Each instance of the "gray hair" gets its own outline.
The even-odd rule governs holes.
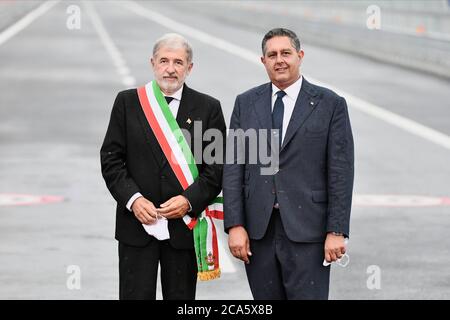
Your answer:
[[[262,41],[262,50],[263,56],[265,55],[266,51],[266,42],[270,39],[274,37],[281,37],[285,36],[289,38],[293,47],[295,48],[297,52],[301,50],[301,46],[300,41],[296,34],[292,31],[288,29],[284,28],[275,28],[266,33]]]
[[[192,48],[187,40],[182,36],[178,34],[174,33],[169,33],[162,36],[162,37],[157,40],[153,47],[153,56],[155,57],[158,50],[162,47],[167,47],[175,49],[182,48],[186,49],[187,58],[187,62],[191,64],[193,57],[193,53]]]

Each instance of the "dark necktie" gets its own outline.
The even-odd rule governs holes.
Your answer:
[[[167,102],[167,104],[171,104],[170,103],[174,98],[175,97],[171,97],[165,96],[165,98]]]
[[[282,98],[287,94],[283,91],[279,91],[275,94],[277,94],[277,99],[276,99],[272,113],[272,129],[278,129],[279,143],[278,151],[279,150],[281,149],[282,137],[283,122],[284,110],[284,104],[282,100]],[[278,209],[280,207],[279,206],[276,193],[275,192],[274,208]]]
[[[277,98],[275,102],[272,114],[272,127],[273,129],[277,129],[280,131],[278,132],[279,138],[279,151],[281,148],[282,138],[283,122],[284,108],[284,104],[282,98],[287,94],[283,91],[279,91],[275,94],[277,94]]]

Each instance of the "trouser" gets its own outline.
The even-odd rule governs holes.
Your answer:
[[[195,296],[197,277],[197,265],[195,251],[194,249],[176,249],[171,246],[168,240],[160,241],[154,239],[145,247],[135,247],[119,242],[119,288],[121,300],[156,300],[156,295],[158,268],[159,263],[161,266],[161,284],[163,300],[194,300]]]
[[[285,232],[280,215],[279,211],[274,209],[267,231],[263,238],[259,240],[250,240],[250,250],[253,254],[250,258],[250,264],[246,264],[246,270],[249,283],[254,299],[259,300],[310,299],[317,299],[324,300],[328,299],[330,267],[325,267],[322,265],[324,257],[324,243],[299,243],[289,240]]]

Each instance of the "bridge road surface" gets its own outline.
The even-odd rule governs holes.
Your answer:
[[[118,299],[118,268],[117,245],[114,239],[115,203],[106,188],[100,172],[99,153],[116,93],[128,87],[144,84],[152,78],[149,59],[154,41],[165,32],[180,32],[190,40],[194,49],[194,70],[186,82],[192,87],[220,99],[228,123],[236,95],[268,80],[263,67],[257,60],[264,31],[231,24],[212,6],[174,2],[139,2],[140,10],[131,2],[88,2],[69,1],[58,3],[0,46],[0,192],[3,198],[0,210],[0,299]],[[420,130],[406,130],[397,124],[369,114],[361,103],[351,103],[348,98],[356,151],[355,202],[352,213],[349,253],[351,260],[346,268],[332,266],[330,299],[450,299],[450,281],[448,228],[450,221],[448,204],[419,206],[424,200],[399,202],[397,197],[392,207],[369,199],[364,195],[388,196],[414,195],[446,199],[450,196],[450,149],[441,142],[424,138]],[[307,79],[320,81],[377,106],[442,133],[445,139],[450,133],[450,89],[446,80],[304,43],[305,57],[301,71]],[[221,279],[209,282],[198,282],[197,299],[251,299],[243,265],[228,255],[226,234],[218,232],[224,269]],[[20,206],[7,203],[7,194],[46,195],[63,197],[61,202]],[[81,8],[81,29],[72,31],[66,27],[67,9],[71,3]],[[72,266],[81,272],[81,289],[70,289]],[[205,40],[199,30],[226,44],[222,46]],[[180,23],[171,29],[160,15]],[[250,62],[243,52],[253,52],[257,62]],[[273,21],[266,30],[279,25],[279,21]],[[160,13],[156,19],[150,12]]]

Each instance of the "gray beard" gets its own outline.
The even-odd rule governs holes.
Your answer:
[[[170,92],[173,93],[180,89],[182,85],[183,84],[175,83],[174,84],[170,83],[166,82],[168,81],[162,80],[160,85],[162,90],[166,92]]]

